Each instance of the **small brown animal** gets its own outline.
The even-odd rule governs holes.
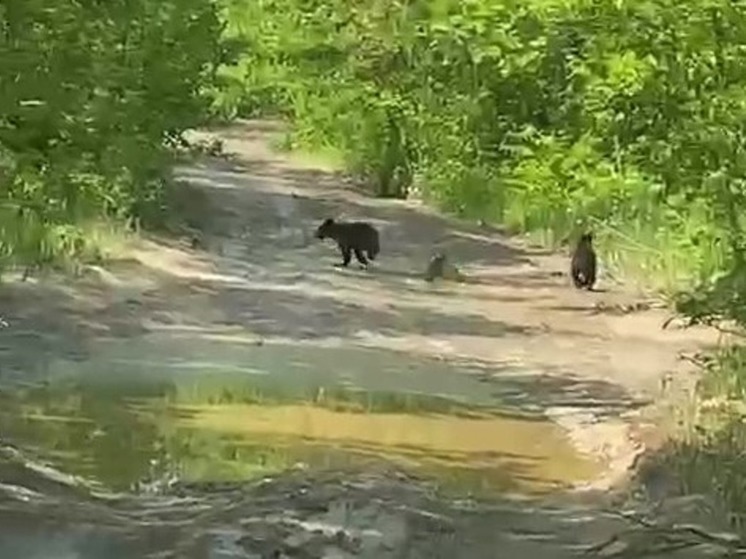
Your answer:
[[[432,282],[436,278],[444,278],[446,259],[445,253],[436,253],[431,258],[425,272],[425,281]]]
[[[571,275],[574,286],[578,289],[583,289],[592,290],[596,280],[596,255],[592,245],[593,237],[592,233],[588,232],[583,234],[580,238],[574,251],[571,262]]]
[[[342,254],[343,262],[334,266],[339,267],[347,267],[354,252],[357,262],[366,267],[369,259],[373,261],[380,252],[379,232],[368,222],[337,222],[328,217],[317,229],[315,237],[319,239],[331,238],[336,242]]]
[[[436,252],[431,258],[426,269],[424,277],[425,281],[431,282],[436,278],[460,282],[466,281],[465,277],[456,266],[451,263],[443,252]]]

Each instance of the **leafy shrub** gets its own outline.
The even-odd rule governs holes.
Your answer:
[[[76,2],[72,0],[10,0],[0,5],[0,107],[0,254],[5,262],[46,259],[54,240],[70,225],[103,215],[121,218],[143,218],[158,204],[169,157],[167,148],[185,129],[199,124],[208,112],[209,100],[204,94],[222,54],[219,41],[221,28],[216,7],[208,0],[133,0],[126,2]]]

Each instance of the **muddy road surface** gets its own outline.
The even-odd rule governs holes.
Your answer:
[[[498,557],[673,556],[671,549],[651,544],[651,528],[624,516],[602,494],[621,479],[654,431],[649,424],[664,376],[684,378],[691,373],[679,356],[716,342],[707,330],[662,330],[664,311],[615,312],[640,300],[638,296],[602,277],[599,293],[578,292],[569,285],[566,257],[531,249],[483,227],[456,222],[413,202],[375,200],[356,192],[339,174],[273,151],[269,145],[279,126],[264,122],[244,122],[218,132],[230,159],[206,159],[178,168],[177,206],[188,228],[180,235],[135,238],[105,267],[88,267],[80,278],[38,278],[4,285],[0,297],[0,529],[0,557],[205,557]],[[369,220],[381,230],[382,255],[366,270],[334,268],[340,256],[332,244],[313,239],[313,231],[325,217]],[[424,282],[421,275],[435,250],[445,250],[468,280]],[[683,546],[678,556],[701,557],[705,549]],[[674,517],[688,517],[696,507],[678,504]],[[620,541],[603,546],[616,533]]]

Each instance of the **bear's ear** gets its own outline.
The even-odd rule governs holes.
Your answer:
[[[333,218],[328,218],[324,221],[324,225],[331,225],[335,222]]]

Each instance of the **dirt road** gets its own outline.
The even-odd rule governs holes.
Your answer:
[[[0,314],[8,324],[0,330],[0,387],[23,387],[40,380],[76,384],[66,395],[43,395],[3,404],[3,438],[36,451],[36,455],[105,483],[141,479],[141,464],[124,472],[121,461],[136,454],[144,465],[157,462],[140,448],[157,446],[150,426],[147,440],[137,438],[144,408],[125,427],[123,411],[114,421],[101,415],[120,405],[80,389],[95,378],[115,386],[110,391],[134,400],[148,390],[135,383],[190,378],[217,384],[213,393],[197,398],[198,388],[172,389],[164,398],[179,405],[178,428],[208,433],[223,446],[178,461],[173,446],[166,454],[194,479],[208,479],[218,466],[232,480],[243,479],[241,445],[267,440],[266,446],[303,447],[301,462],[330,464],[330,450],[318,460],[319,448],[384,458],[400,465],[424,465],[432,471],[457,471],[479,486],[523,494],[560,488],[605,488],[621,477],[641,448],[647,432],[642,411],[659,396],[661,380],[668,374],[682,379],[690,372],[678,356],[716,342],[713,332],[698,330],[661,330],[666,311],[614,312],[640,298],[601,278],[599,293],[577,292],[566,278],[567,256],[543,253],[481,227],[455,222],[413,202],[375,200],[347,187],[341,175],[272,151],[268,145],[279,127],[267,122],[242,122],[218,133],[230,159],[211,159],[177,169],[180,181],[179,209],[196,235],[135,238],[120,258],[75,280],[51,278],[6,284],[0,296]],[[369,270],[333,268],[339,257],[335,247],[312,238],[313,229],[328,216],[367,219],[381,230],[382,253]],[[424,283],[421,274],[433,250],[445,250],[469,281]],[[365,394],[351,411],[328,395],[339,385]],[[262,392],[264,401],[239,396],[225,384],[228,377]],[[230,456],[204,469],[206,455]],[[71,422],[81,425],[74,436],[63,429]],[[54,423],[54,436],[35,426]],[[165,441],[177,427],[158,430]]]

